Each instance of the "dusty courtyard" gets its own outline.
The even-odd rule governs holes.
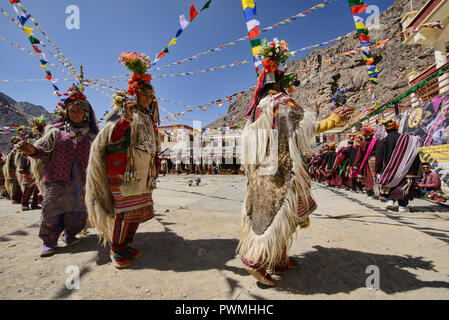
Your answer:
[[[266,288],[258,285],[242,266],[235,254],[240,217],[240,209],[244,198],[246,179],[241,176],[202,176],[202,185],[189,187],[186,176],[166,176],[159,179],[158,188],[154,193],[156,217],[140,226],[135,239],[135,247],[143,249],[143,256],[128,269],[117,270],[110,264],[108,248],[101,247],[93,230],[78,244],[69,248],[60,247],[53,257],[39,258],[41,242],[38,236],[40,211],[20,212],[20,207],[0,199],[0,299],[449,299],[449,209],[416,199],[412,204],[412,212],[405,214],[385,211],[381,202],[367,198],[365,194],[355,194],[340,189],[332,190],[318,184],[314,185],[314,194],[320,207],[311,217],[311,227],[299,232],[289,254],[299,263],[299,270],[291,270],[277,280],[276,288]],[[80,289],[66,289],[67,266],[77,266],[80,271]],[[365,283],[370,274],[365,272],[370,264],[379,267],[380,290],[367,289]]]

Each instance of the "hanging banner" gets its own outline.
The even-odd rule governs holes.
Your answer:
[[[402,133],[418,136],[420,139],[420,146],[423,147],[438,145],[449,144],[449,93],[438,96],[426,103],[418,106],[406,112],[403,116],[405,118]]]

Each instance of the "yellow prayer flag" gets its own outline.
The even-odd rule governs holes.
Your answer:
[[[23,29],[25,32],[27,36],[28,37],[29,37],[34,29],[33,28],[23,27]]]
[[[46,72],[47,68],[45,65],[44,65],[40,65]]]
[[[323,4],[319,4],[314,7],[322,8],[326,5]]]
[[[175,38],[177,37],[173,38],[170,42],[167,47],[171,47],[169,46],[176,44],[177,38]]]
[[[289,19],[285,19],[284,21],[289,23],[293,22],[288,18]]]
[[[261,46],[259,46],[252,48],[253,57],[254,56],[260,53],[261,51]]]
[[[363,22],[355,22],[356,29],[366,29],[366,27]]]
[[[253,0],[242,0],[242,4],[243,10],[244,10],[249,7],[251,8],[255,8],[255,5]]]

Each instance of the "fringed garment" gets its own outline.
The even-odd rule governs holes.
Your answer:
[[[243,163],[248,181],[246,198],[242,208],[242,221],[239,235],[240,241],[237,249],[243,260],[254,266],[272,268],[283,261],[298,225],[305,227],[309,225],[308,217],[317,207],[311,195],[311,179],[304,166],[301,154],[309,150],[309,144],[317,128],[314,122],[312,113],[304,111],[298,104],[282,93],[268,95],[260,101],[255,112],[256,120],[245,127],[243,134]]]
[[[113,250],[116,251],[125,247],[131,242],[139,223],[154,218],[152,192],[156,187],[156,179],[158,175],[156,163],[156,155],[161,150],[156,126],[150,114],[140,111],[135,111],[132,122],[128,123],[122,119],[123,111],[114,106],[105,125],[98,135],[92,146],[87,173],[86,200],[91,225],[96,228],[105,245],[110,242]]]

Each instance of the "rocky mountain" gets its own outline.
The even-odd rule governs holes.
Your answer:
[[[48,118],[52,115],[44,108],[42,106],[38,106],[28,102],[18,102],[13,99],[0,91],[0,127],[9,127],[14,126],[27,125],[29,120],[33,117],[39,116],[43,114]],[[15,133],[6,134],[4,133],[0,133],[0,152],[4,153],[9,151],[9,146],[11,137],[15,135]]]
[[[347,88],[348,103],[358,109],[363,109],[372,104],[367,92],[370,84],[362,53],[358,52],[354,57],[340,55],[343,53],[360,48],[360,41],[355,33],[323,49],[315,49],[305,58],[297,60],[291,58],[284,68],[287,73],[296,73],[301,83],[292,95],[295,100],[301,104],[313,108],[321,115],[330,113],[331,100],[329,95],[337,89]],[[434,56],[433,49],[427,49],[419,45],[402,45],[403,37],[398,35],[402,30],[400,22],[403,16],[410,11],[410,0],[397,0],[392,6],[380,14],[379,18],[380,24],[379,29],[371,29],[369,34],[372,41],[390,39],[385,48],[381,49],[372,46],[373,55],[377,67],[379,71],[378,84],[374,89],[379,105],[386,103],[408,88],[407,73],[414,68],[419,71],[423,71],[434,63]],[[242,118],[251,103],[253,92],[230,105],[227,115],[211,123],[206,127],[216,127],[233,125],[242,123]],[[414,0],[414,8],[421,8],[428,0]],[[334,67],[322,62],[331,59]]]

